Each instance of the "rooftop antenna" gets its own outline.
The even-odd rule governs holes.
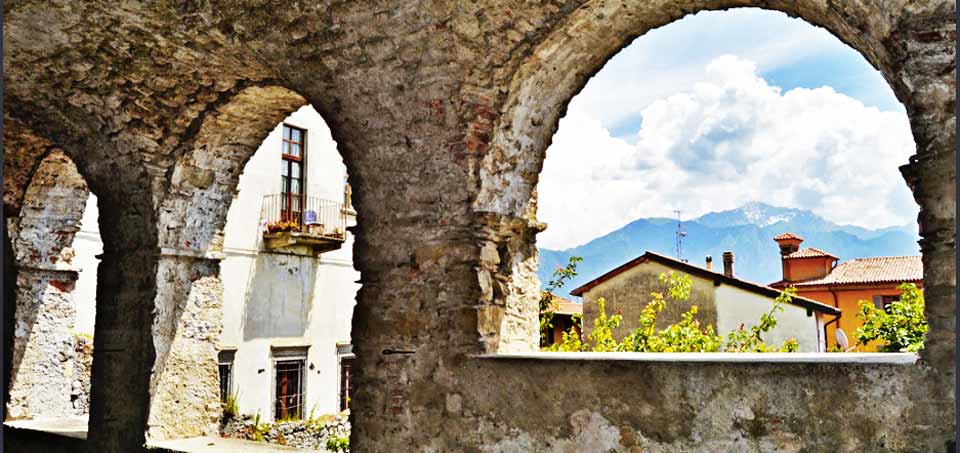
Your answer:
[[[687,233],[683,229],[681,218],[680,213],[681,215],[681,210],[674,210],[674,212],[677,216],[677,229],[675,234],[676,236],[676,259],[682,262],[686,262],[688,261],[682,258],[682,246],[683,238],[687,236]]]

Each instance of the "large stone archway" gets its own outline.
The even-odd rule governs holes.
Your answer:
[[[236,100],[269,87],[284,87],[314,105],[330,126],[348,167],[359,214],[354,256],[363,281],[353,321],[358,391],[352,401],[355,451],[547,451],[605,446],[615,450],[752,449],[865,450],[940,449],[953,432],[954,151],[954,3],[945,1],[871,3],[734,1],[611,2],[607,1],[374,3],[365,1],[307,5],[280,2],[124,5],[25,0],[8,6],[4,17],[7,123],[69,153],[99,199],[104,252],[99,272],[96,351],[88,450],[103,452],[138,451],[149,437],[176,437],[203,432],[212,412],[202,408],[203,390],[186,404],[157,389],[181,389],[178,377],[205,373],[207,353],[176,357],[177,335],[195,328],[188,315],[196,282],[213,276],[216,259],[208,256],[236,177],[208,175],[224,161],[233,169],[245,160],[227,157],[235,140],[256,143],[257,127],[204,139],[204,129]],[[532,349],[530,298],[537,285],[521,277],[535,272],[535,187],[544,152],[568,101],[609,57],[636,36],[700,9],[753,5],[781,10],[825,27],[858,50],[884,73],[910,114],[919,154],[904,170],[920,205],[931,336],[920,363],[701,364],[618,360],[570,362],[477,357],[473,355]],[[18,451],[51,451],[51,445],[14,431],[5,440]],[[16,193],[5,185],[5,213],[20,212]],[[191,428],[170,426],[178,409]],[[275,96],[280,111],[293,96]],[[12,151],[30,159],[26,146]]]

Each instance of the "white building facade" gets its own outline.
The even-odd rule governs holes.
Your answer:
[[[224,227],[221,269],[223,288],[223,325],[220,356],[221,398],[236,398],[240,414],[260,415],[262,422],[339,413],[348,406],[351,319],[360,277],[352,261],[353,238],[345,229],[355,223],[356,214],[349,205],[346,168],[326,125],[318,113],[309,105],[293,113],[271,132],[244,168]],[[92,335],[94,331],[97,255],[103,250],[97,226],[96,198],[91,195],[72,246],[77,251],[76,266],[80,271],[73,297],[77,305],[76,333]],[[268,232],[281,221],[300,223],[300,231]]]
[[[353,238],[345,229],[355,223],[355,213],[348,205],[345,166],[325,122],[311,106],[302,107],[277,126],[246,165],[227,218],[224,234],[221,276],[224,288],[224,312],[220,359],[222,396],[235,395],[241,414],[258,414],[266,421],[336,413],[347,407],[351,319],[360,277],[352,262]],[[284,220],[301,224],[303,232],[277,233],[279,245],[270,243],[267,227]]]

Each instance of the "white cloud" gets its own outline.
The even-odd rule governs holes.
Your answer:
[[[895,101],[892,91],[865,59],[826,30],[780,12],[751,8],[740,8],[727,11],[704,11],[648,32],[612,58],[571,103],[571,108],[575,107],[598,119],[610,129],[630,120],[654,101],[692,88],[695,83],[703,79],[705,66],[719,55],[733,54],[754,62],[761,73],[795,65],[804,65],[812,59],[843,61],[845,66],[816,69],[801,77],[804,86],[821,86],[826,79],[828,85],[837,86],[842,81],[845,88],[856,91],[858,97],[887,106]]]
[[[601,119],[582,103],[572,102],[547,153],[539,187],[539,218],[550,225],[537,239],[541,247],[566,249],[614,230],[639,217],[672,217],[673,209],[681,209],[686,219],[713,211],[736,208],[750,200],[810,210],[834,222],[874,228],[904,224],[915,220],[917,209],[898,170],[915,149],[905,112],[883,112],[827,87],[812,89],[799,88],[783,92],[757,75],[757,64],[746,59],[727,55],[713,59],[689,90],[652,101],[640,112],[644,120],[637,134],[622,138],[612,137]]]

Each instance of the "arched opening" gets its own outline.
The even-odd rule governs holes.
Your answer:
[[[864,58],[825,30],[772,10],[736,9],[727,11],[704,11],[650,31],[613,56],[571,100],[548,149],[537,187],[537,219],[550,226],[538,236],[541,289],[575,302],[540,316],[558,317],[540,346],[556,345],[569,312],[583,313],[582,335],[589,337],[599,316],[598,299],[605,299],[605,312],[622,316],[613,334],[618,343],[637,328],[653,292],[665,293],[658,274],[670,272],[691,278],[694,291],[677,299],[668,297],[656,317],[659,330],[681,321],[681,316],[696,305],[695,319],[724,341],[719,345],[674,341],[673,350],[742,350],[745,346],[727,341],[730,333],[760,325],[761,316],[769,311],[776,323],[760,335],[771,349],[795,339],[797,352],[900,350],[904,346],[877,339],[863,329],[869,313],[859,314],[859,302],[865,300],[883,309],[899,298],[904,282],[923,288],[917,219],[918,209],[899,169],[916,151],[906,112],[882,77]],[[581,257],[576,275],[550,288],[556,269],[565,267],[573,256]],[[795,288],[798,294],[785,303],[775,302],[784,289]],[[926,325],[919,319],[911,324],[918,335]],[[796,236],[779,247],[775,239],[783,235]],[[635,344],[627,348],[662,348]]]
[[[956,286],[937,269],[954,269],[953,213],[941,200],[954,199],[953,104],[923,100],[919,93],[952,91],[953,46],[939,46],[923,59],[888,44],[888,40],[922,41],[919,20],[887,21],[860,7],[798,3],[630,5],[595,2],[575,10],[535,48],[511,80],[503,114],[489,141],[490,150],[480,171],[481,189],[473,206],[495,225],[512,225],[484,238],[487,249],[517,251],[506,269],[497,267],[504,253],[481,260],[479,283],[498,281],[500,290],[479,301],[480,344],[488,353],[475,383],[509,374],[515,379],[496,386],[535,387],[538,395],[555,395],[557,399],[529,409],[536,423],[508,414],[516,395],[496,396],[498,389],[488,385],[472,396],[469,406],[491,412],[488,421],[511,417],[490,449],[586,448],[615,450],[677,448],[725,450],[794,448],[829,449],[841,444],[850,449],[943,448],[954,433],[952,420],[955,338],[949,338],[955,316],[953,299],[946,295]],[[712,356],[708,354],[673,356],[639,354],[617,357],[611,354],[551,354],[505,351],[505,337],[534,338],[536,309],[529,290],[517,291],[527,276],[516,271],[535,266],[535,253],[527,247],[541,226],[536,219],[537,183],[545,152],[572,97],[616,53],[636,37],[696,11],[753,5],[780,10],[825,28],[862,54],[882,74],[906,108],[918,153],[901,170],[918,204],[927,316],[930,327],[920,359],[912,355],[898,365],[893,359],[901,355],[816,354],[786,365],[773,358]],[[892,424],[873,408],[892,395],[906,402],[925,394],[944,395],[931,404],[909,405],[911,414]],[[935,25],[928,38],[945,42],[953,37],[952,20]],[[923,428],[911,420],[939,419],[945,428],[916,435]],[[829,409],[823,410],[813,399],[830,400]],[[944,64],[933,64],[928,58],[936,53]],[[569,406],[585,408],[571,413],[560,408]],[[930,133],[934,127],[945,127],[941,133]],[[813,419],[820,429],[805,425]],[[580,385],[571,393],[570,382]],[[953,12],[949,6],[938,11]]]
[[[220,277],[223,283],[224,326],[218,359],[221,395],[225,411],[220,433],[224,436],[255,440],[247,426],[256,419],[267,433],[263,441],[305,447],[326,445],[328,439],[349,437],[345,413],[350,401],[350,370],[352,362],[351,321],[360,275],[353,263],[353,232],[357,214],[351,205],[346,167],[325,121],[309,104],[288,115],[267,136],[244,167],[223,231],[223,255]],[[301,427],[302,436],[285,438],[269,426]]]
[[[542,167],[544,153],[570,100],[605,63],[634,39],[650,30],[681,18],[685,15],[704,9],[698,7],[688,11],[674,11],[667,15],[651,15],[632,6],[621,5],[602,12],[587,7],[572,14],[575,19],[563,31],[547,39],[518,73],[507,101],[508,120],[496,129],[491,139],[492,152],[487,154],[487,165],[480,169],[481,187],[480,194],[474,204],[478,210],[509,215],[536,231],[542,227],[535,215],[537,204],[537,195],[533,184]],[[910,113],[915,109],[914,100],[906,96],[903,74],[895,74],[885,59],[886,52],[868,38],[869,33],[852,33],[850,25],[831,12],[798,11],[792,8],[777,8],[792,15],[797,15],[825,28],[861,53],[873,66],[878,68]],[[503,303],[506,314],[499,315],[500,309],[492,309],[497,332],[486,336],[497,339],[498,344],[487,344],[487,350],[514,351],[509,336],[531,338],[534,331],[535,297],[531,297],[531,287],[524,290],[505,291],[502,298],[508,302],[494,302],[493,307]],[[599,31],[587,26],[593,14],[624,17],[610,22],[610,26]],[[526,269],[534,263],[529,251],[517,257]],[[518,288],[527,277],[515,274],[508,281]],[[913,126],[918,150],[926,147]],[[505,159],[515,163],[510,166],[496,164]],[[554,87],[549,90],[542,90],[546,86]],[[904,167],[905,174],[911,172]]]
[[[9,398],[6,403],[6,422],[19,427],[54,427],[62,432],[85,434],[89,412],[91,367],[92,363],[98,254],[103,250],[96,219],[97,202],[72,159],[60,150],[52,150],[42,159],[34,171],[23,196],[19,215],[8,220],[15,266],[15,306],[13,328],[13,346]]]
[[[277,433],[279,440],[268,435],[261,440],[313,447],[326,444],[328,438],[345,442],[350,430],[345,412],[350,401],[351,319],[360,277],[353,263],[353,230],[357,214],[352,205],[347,168],[325,120],[301,96],[283,87],[247,87],[210,113],[171,173],[169,196],[160,203],[161,247],[153,339],[158,357],[152,374],[148,440],[152,445],[178,449],[191,438],[223,436],[251,440],[265,432]],[[280,422],[303,424],[300,437],[282,437],[281,431],[264,429]],[[260,430],[249,430],[250,423],[258,423]]]

